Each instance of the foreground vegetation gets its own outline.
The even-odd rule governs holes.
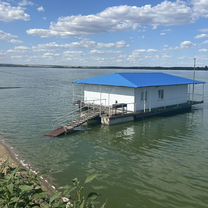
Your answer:
[[[98,198],[98,194],[94,192],[88,193],[85,192],[84,188],[76,178],[72,182],[72,186],[63,188],[50,194],[46,191],[43,190],[39,177],[30,171],[20,168],[10,166],[7,162],[2,162],[4,163],[0,163],[0,207],[3,208],[65,208],[71,208],[69,207],[78,208],[93,208],[97,207],[104,208],[105,204],[99,207]],[[89,183],[96,178],[96,175],[92,175],[87,178],[83,184]]]

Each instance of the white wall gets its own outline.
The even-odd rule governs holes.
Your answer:
[[[108,106],[114,104],[115,104],[116,100],[119,103],[127,103],[127,110],[132,111],[134,111],[134,102],[135,104],[134,97],[134,90],[133,88],[119,87],[103,86],[89,85],[85,85],[84,88],[84,101],[87,102],[92,103],[92,100],[97,100],[93,102],[99,105],[101,100],[102,105]]]
[[[178,104],[187,102],[188,98],[188,85],[180,85],[176,86],[169,86],[159,87],[139,88],[135,89],[135,93],[136,109],[137,111],[140,110],[146,109],[161,107],[165,106]],[[142,91],[144,91],[147,90],[147,101],[145,101],[145,102],[141,100],[141,95]],[[163,99],[159,99],[158,94],[158,90],[159,90],[162,89],[164,90],[164,97]]]
[[[107,106],[114,105],[116,101],[119,103],[127,103],[127,110],[132,111],[136,108],[136,111],[147,109],[151,109],[154,108],[183,103],[187,102],[188,98],[188,85],[169,86],[159,87],[138,88],[136,89],[133,88],[104,86],[88,85],[84,85],[84,101],[90,103],[101,104]],[[147,90],[147,101],[141,101],[141,92]],[[158,94],[158,90],[164,89],[164,98],[159,100]]]

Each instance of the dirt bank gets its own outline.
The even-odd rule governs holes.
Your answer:
[[[0,139],[0,162],[3,162],[7,160],[9,163],[15,166],[19,165],[18,164],[18,161],[16,159],[14,154],[10,148],[2,141]]]

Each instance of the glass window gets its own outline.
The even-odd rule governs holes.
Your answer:
[[[159,90],[158,91],[158,98],[160,99],[164,99],[164,91],[165,90],[161,89]]]
[[[142,90],[141,95],[141,101],[145,100],[144,99],[144,92]]]
[[[147,91],[142,91],[141,94],[141,101],[145,101],[143,100],[147,101]]]

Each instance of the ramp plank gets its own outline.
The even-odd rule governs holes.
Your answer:
[[[59,127],[61,128],[58,128],[48,133],[47,136],[53,137],[57,137],[63,135],[65,133],[65,129],[63,127]]]

